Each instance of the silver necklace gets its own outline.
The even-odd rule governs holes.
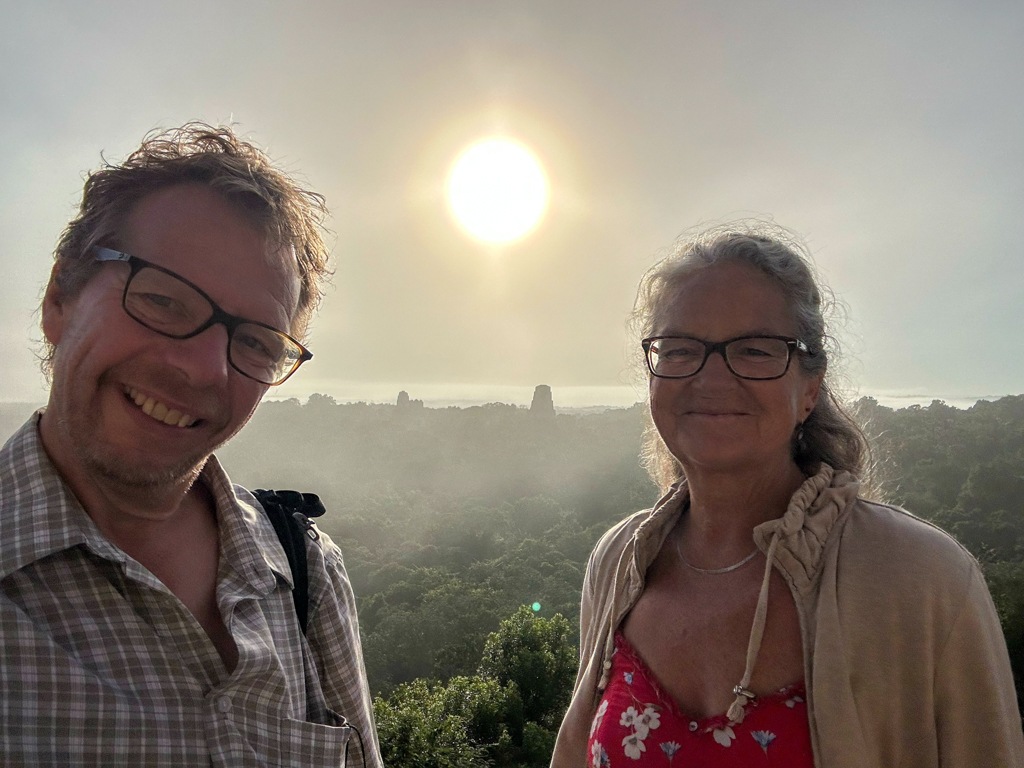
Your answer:
[[[751,561],[752,561],[759,551],[756,547],[750,554],[735,564],[721,568],[713,569],[700,568],[691,564],[683,555],[679,536],[675,541],[677,553],[681,561],[685,566],[698,573],[709,575],[715,575],[727,573],[737,570]]]

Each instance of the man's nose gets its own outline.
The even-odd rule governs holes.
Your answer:
[[[228,331],[224,325],[219,323],[211,326],[195,336],[185,339],[171,341],[169,353],[171,364],[181,371],[192,386],[199,388],[222,384],[229,377],[230,367],[228,359]]]

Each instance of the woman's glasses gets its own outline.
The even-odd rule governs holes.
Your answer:
[[[809,354],[809,349],[805,343],[795,338],[780,336],[744,336],[720,342],[710,342],[685,336],[659,336],[643,339],[642,345],[651,375],[661,378],[685,378],[696,375],[704,366],[709,356],[716,352],[722,355],[729,370],[739,378],[753,380],[768,380],[780,378],[787,372],[794,349]]]

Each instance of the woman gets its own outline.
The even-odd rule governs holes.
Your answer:
[[[1024,766],[1024,744],[1007,653],[995,611],[976,561],[946,534],[899,509],[859,497],[867,456],[865,439],[829,389],[829,343],[824,320],[825,301],[806,257],[784,230],[759,223],[743,229],[718,228],[695,237],[649,271],[641,283],[633,318],[646,356],[653,426],[648,468],[666,493],[654,508],[635,514],[605,534],[590,557],[581,608],[581,666],[574,694],[557,739],[552,767],[569,768],[633,765],[839,767]]]

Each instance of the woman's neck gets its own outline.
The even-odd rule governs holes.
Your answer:
[[[748,472],[711,472],[692,469],[686,473],[690,497],[689,511],[681,520],[679,534],[686,553],[694,558],[691,562],[706,567],[716,567],[732,558],[738,560],[751,551],[753,529],[764,522],[782,517],[793,494],[806,478],[796,464],[788,459],[777,465],[757,467]]]

